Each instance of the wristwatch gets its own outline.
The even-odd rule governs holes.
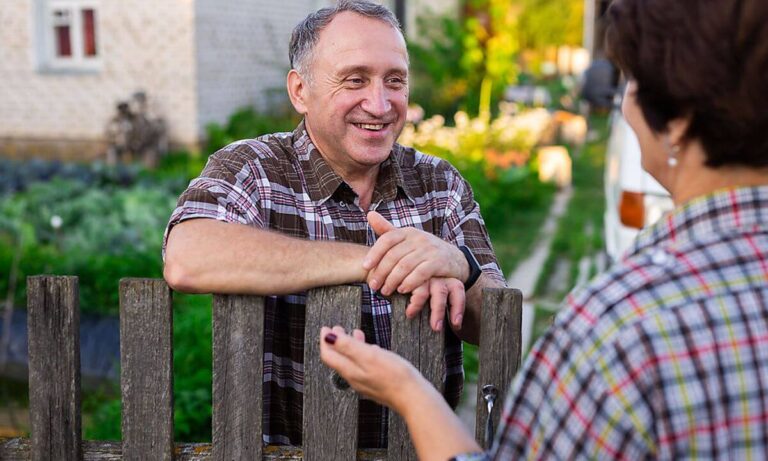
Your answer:
[[[482,272],[480,266],[472,252],[467,247],[462,245],[458,247],[464,255],[466,259],[469,266],[469,275],[464,285],[465,291],[468,291],[476,282],[480,276]]]

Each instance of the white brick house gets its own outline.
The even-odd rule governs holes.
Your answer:
[[[268,89],[281,96],[288,64],[287,47],[290,31],[307,13],[334,1],[326,0],[0,0],[0,154],[14,156],[41,155],[69,158],[92,158],[104,152],[104,130],[119,101],[128,99],[137,89],[145,91],[155,112],[167,121],[172,143],[194,148],[204,136],[204,126],[211,121],[224,122],[235,109],[247,105],[268,108]],[[456,0],[408,0],[406,27],[413,31],[414,16],[427,7],[456,10]],[[386,0],[381,2],[395,9],[398,0]]]

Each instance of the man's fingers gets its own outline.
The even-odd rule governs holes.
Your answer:
[[[428,282],[416,288],[411,294],[409,305],[407,307],[405,313],[407,318],[412,318],[422,310],[429,297],[430,292],[429,288],[429,284]]]
[[[386,234],[377,239],[374,245],[370,248],[363,261],[363,267],[365,270],[369,270],[377,266],[383,257],[394,247],[402,242],[406,239],[406,233],[402,231],[395,231]]]
[[[429,277],[423,275],[423,267],[425,263],[422,255],[411,252],[400,259],[394,267],[390,271],[386,277],[386,279],[380,289],[383,294],[388,295],[397,291],[404,294],[413,291],[419,286],[427,282]],[[404,280],[409,277],[422,283],[414,283],[407,289],[398,290]]]
[[[430,261],[421,259],[414,267],[409,269],[407,275],[399,281],[398,285],[394,288],[400,293],[406,293],[410,292],[417,287],[425,283],[429,283],[434,276],[435,271],[433,268],[434,264]]]
[[[433,279],[430,283],[430,307],[431,311],[430,318],[430,324],[434,331],[442,331],[445,315],[448,296],[448,287],[444,281],[437,279]]]
[[[394,267],[398,265],[403,257],[409,254],[409,250],[408,246],[403,241],[391,247],[380,259],[377,264],[369,273],[367,280],[370,287],[374,290],[382,291],[385,295],[389,295],[396,287],[390,289],[390,291],[384,291],[387,279]]]
[[[454,330],[460,330],[462,325],[466,304],[466,294],[464,288],[464,284],[460,281],[456,279],[451,279],[445,283],[447,283],[449,291],[448,297],[450,305],[450,310],[449,317]]]
[[[380,214],[375,211],[371,211],[367,213],[367,219],[372,228],[376,234],[376,235],[380,236],[391,230],[396,228]]]

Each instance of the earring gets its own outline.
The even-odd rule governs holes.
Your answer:
[[[677,154],[679,153],[680,149],[679,145],[675,145],[671,148],[667,162],[669,166],[669,167],[673,168],[677,166],[678,165],[678,161]]]
[[[676,167],[678,164],[678,160],[677,156],[680,151],[680,146],[677,144],[672,144],[667,137],[666,141],[668,156],[667,162],[669,167],[672,168]]]

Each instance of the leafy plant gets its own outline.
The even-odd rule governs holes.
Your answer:
[[[298,123],[300,119],[299,115],[286,108],[267,114],[258,112],[252,107],[244,107],[232,114],[225,126],[214,123],[206,125],[207,139],[206,151],[209,155],[219,149],[231,143],[239,140],[253,138],[270,133],[292,131]]]

